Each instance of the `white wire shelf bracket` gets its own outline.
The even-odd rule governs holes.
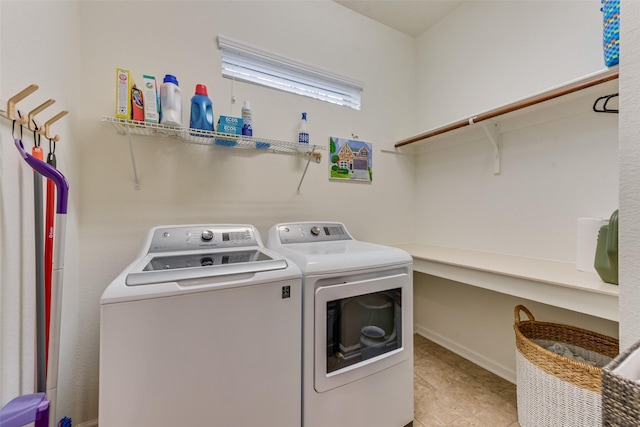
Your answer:
[[[190,143],[224,148],[247,149],[276,153],[297,155],[312,152],[318,163],[322,155],[318,150],[326,150],[324,146],[313,145],[305,146],[297,143],[265,138],[221,133],[196,129],[164,125],[160,124],[103,116],[102,121],[112,124],[119,134],[125,135],[129,134],[134,135],[161,138],[178,139]]]

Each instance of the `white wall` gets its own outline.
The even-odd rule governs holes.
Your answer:
[[[602,51],[602,16],[600,0],[524,1],[470,1],[457,8],[418,38],[418,115],[419,131],[423,131],[475,115],[529,96],[603,68]]]
[[[640,22],[640,2],[622,2],[621,11],[621,48],[620,91],[621,95],[620,134],[620,223],[619,227],[620,273],[620,309],[621,313],[620,330],[621,348],[627,348],[640,339],[640,311],[638,307],[640,303],[640,259],[637,255],[640,251],[640,204],[640,178],[639,174],[640,152],[638,137],[640,130],[640,27],[627,24]]]
[[[0,5],[1,41],[0,97],[4,111],[7,99],[34,82],[40,89],[18,104],[18,109],[25,114],[51,97],[57,102],[36,116],[36,121],[41,124],[62,110],[69,110],[69,115],[52,125],[51,132],[61,136],[56,148],[57,166],[70,182],[70,194],[65,245],[64,284],[59,381],[61,397],[60,414],[72,414],[76,405],[74,389],[82,380],[74,365],[78,349],[84,345],[78,338],[78,311],[84,302],[78,300],[79,239],[78,234],[80,186],[78,143],[74,133],[80,102],[79,11],[77,2],[22,1],[1,1]],[[34,291],[35,287],[34,258],[33,172],[19,156],[13,142],[10,122],[0,118],[0,406],[19,395],[33,392],[34,350]],[[31,132],[25,132],[23,142],[29,152],[34,144]],[[48,141],[42,138],[43,153],[48,154]]]
[[[282,221],[324,219],[343,221],[358,239],[389,243],[407,240],[413,217],[413,158],[379,152],[382,147],[391,148],[401,131],[413,123],[415,56],[413,39],[362,17],[330,1],[296,2],[125,2],[98,2],[90,1],[81,4],[82,77],[78,83],[87,95],[77,112],[82,120],[79,148],[81,155],[81,233],[82,257],[80,265],[82,320],[78,338],[85,344],[78,350],[76,366],[83,378],[81,404],[75,415],[82,421],[97,415],[99,320],[99,297],[106,286],[135,256],[141,238],[151,226],[159,224],[194,223],[248,223],[256,225],[265,237],[269,226]],[[308,111],[311,141],[328,147],[328,136],[348,137],[353,133],[373,144],[373,184],[329,182],[326,150],[321,164],[311,163],[299,195],[295,193],[305,162],[293,156],[218,149],[169,140],[136,138],[134,144],[141,189],[134,189],[127,139],[99,120],[101,116],[114,114],[115,67],[130,69],[138,82],[143,74],[152,74],[161,79],[166,72],[176,75],[182,88],[185,125],[188,119],[188,102],[198,82],[206,85],[214,104],[214,114],[239,115],[243,99],[250,99],[253,111],[255,136],[295,141],[300,111]],[[365,85],[361,112],[244,83],[233,83],[220,77],[220,54],[215,37],[219,34],[361,80]],[[232,92],[239,102],[230,106]],[[127,43],[117,43],[124,36]]]
[[[501,173],[494,176],[493,152],[481,126],[417,144],[419,153],[416,158],[416,234],[418,241],[433,244],[571,262],[576,262],[577,217],[609,217],[618,206],[618,115],[592,113],[591,108],[597,96],[618,92],[614,83],[569,97],[569,101],[514,114],[498,123],[501,139]],[[419,114],[422,131],[475,115],[566,83],[605,68],[602,53],[602,17],[599,0],[584,1],[514,2],[467,2],[418,38]],[[513,307],[519,303],[529,306],[538,319],[572,324],[616,336],[618,327],[616,323],[461,285],[424,275],[417,275],[415,318],[417,327],[450,347],[461,348],[498,373],[510,377],[515,371],[513,321]],[[485,340],[485,326],[494,332],[490,341]],[[433,297],[445,305],[438,309]]]

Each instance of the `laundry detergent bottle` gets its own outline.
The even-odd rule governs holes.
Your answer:
[[[181,90],[179,87],[178,82],[175,76],[168,74],[164,78],[160,90],[160,103],[161,107],[160,120],[161,124],[172,126],[182,126],[182,107]]]
[[[189,128],[209,131],[213,131],[214,127],[213,120],[213,107],[211,99],[208,97],[206,85],[200,84],[196,84],[195,94],[191,99],[190,122]]]

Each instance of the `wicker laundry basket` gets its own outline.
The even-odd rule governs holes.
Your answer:
[[[530,310],[519,304],[514,310],[516,343],[517,350],[516,355],[517,395],[519,424],[523,427],[539,427],[548,426],[577,427],[600,426],[602,417],[601,410],[601,383],[602,367],[618,355],[618,340],[607,336],[575,327],[553,323],[536,321]],[[550,343],[559,343],[595,363],[594,365],[557,354],[545,348]],[[521,311],[525,313],[528,319],[523,321],[519,318]]]
[[[638,381],[640,377],[640,340],[626,350],[603,368],[602,377],[602,426],[620,426],[625,427],[638,426],[640,422],[640,385]]]

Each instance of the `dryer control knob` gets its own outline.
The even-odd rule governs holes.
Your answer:
[[[209,230],[204,230],[201,235],[201,239],[204,241],[208,241],[212,240],[214,236],[213,231]]]
[[[312,235],[317,236],[320,234],[320,228],[316,226],[313,226],[310,231]]]

